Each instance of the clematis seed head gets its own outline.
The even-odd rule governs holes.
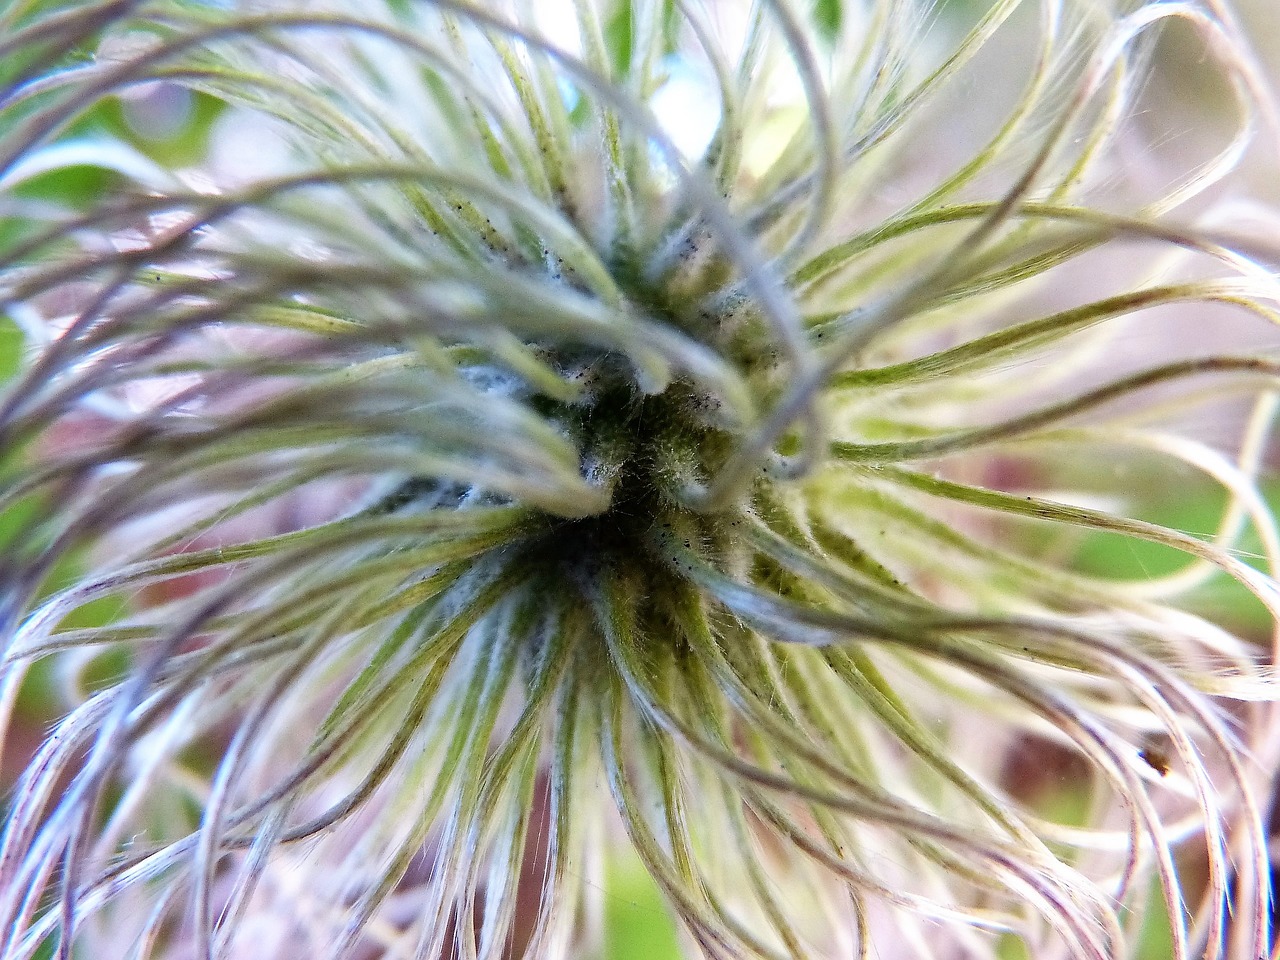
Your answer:
[[[627,876],[642,875],[657,924],[674,921],[673,949],[715,960],[868,957],[1273,960],[1270,811],[1280,740],[1276,714],[1280,541],[1269,502],[1280,374],[1276,212],[1257,192],[1280,160],[1276,103],[1246,15],[1223,0],[579,0],[549,4],[510,0],[12,0],[0,3],[0,343],[18,358],[0,386],[0,729],[8,756],[0,846],[0,958],[608,958]]]

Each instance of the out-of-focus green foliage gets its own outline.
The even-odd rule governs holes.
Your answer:
[[[656,884],[641,862],[628,851],[619,850],[607,860],[605,908],[605,960],[678,960],[681,956],[676,927]]]

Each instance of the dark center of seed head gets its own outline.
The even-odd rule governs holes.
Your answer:
[[[582,449],[586,473],[611,491],[609,506],[599,514],[579,519],[558,520],[530,545],[528,559],[547,571],[555,569],[575,579],[591,579],[607,570],[638,579],[647,591],[660,588],[660,582],[677,575],[677,568],[660,545],[675,538],[689,549],[714,552],[726,526],[723,518],[699,513],[681,503],[681,490],[692,481],[702,481],[729,454],[731,435],[710,424],[709,401],[681,382],[656,395],[644,395],[627,382],[598,392],[589,403],[565,406],[556,414]]]

